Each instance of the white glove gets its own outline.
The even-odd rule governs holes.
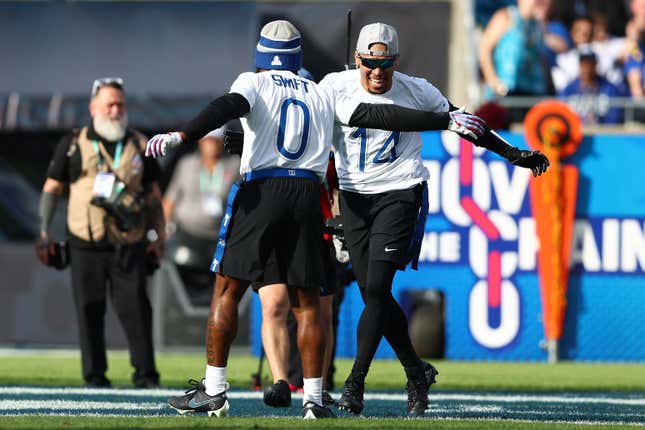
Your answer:
[[[462,136],[467,136],[474,140],[475,140],[484,135],[486,128],[485,129],[486,124],[483,119],[475,115],[468,113],[463,107],[449,113],[450,120],[448,130],[452,131]]]
[[[349,262],[350,258],[349,259],[349,254],[343,242],[337,235],[333,235],[333,239],[332,239],[335,250],[336,258],[337,261],[343,264]]]
[[[147,143],[145,154],[146,158],[152,156],[154,158],[166,155],[167,151],[178,146],[182,143],[182,135],[178,132],[172,132],[164,134],[158,134],[152,137]]]

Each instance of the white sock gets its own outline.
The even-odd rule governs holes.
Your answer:
[[[323,405],[322,400],[322,393],[323,381],[321,376],[317,378],[303,378],[303,405],[309,402],[313,402],[321,407]]]
[[[226,390],[226,367],[218,367],[207,365],[206,369],[205,378],[204,384],[206,388],[206,395],[213,396],[219,394]]]

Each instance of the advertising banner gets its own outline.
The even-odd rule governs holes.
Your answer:
[[[547,361],[538,265],[539,239],[531,203],[531,181],[539,182],[550,174],[532,180],[530,171],[512,166],[495,154],[476,147],[449,132],[422,132],[424,162],[429,171],[429,211],[418,271],[408,270],[396,274],[393,294],[406,310],[410,291],[434,289],[443,293],[445,324],[445,357],[449,359]],[[636,361],[645,360],[645,228],[645,172],[641,164],[645,157],[645,136],[596,135],[583,138],[576,152],[561,162],[577,172],[575,216],[571,229],[565,316],[559,354],[561,359],[581,360]],[[337,356],[354,357],[356,350],[356,324],[363,307],[357,286],[353,284],[347,288],[341,308],[337,344]],[[252,337],[255,352],[259,354],[259,304],[256,299]],[[529,148],[523,134],[501,133],[514,146]],[[396,358],[388,344],[382,340],[376,358]]]

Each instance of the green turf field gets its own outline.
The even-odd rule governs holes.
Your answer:
[[[404,375],[398,363],[393,361],[375,361],[367,381],[367,392],[396,393],[398,401],[367,399],[365,414],[379,418],[345,417],[330,421],[306,422],[292,417],[300,413],[297,399],[291,409],[277,411],[263,405],[260,398],[248,392],[251,374],[257,370],[257,358],[239,354],[231,356],[228,374],[233,390],[231,395],[232,417],[222,419],[174,415],[164,404],[169,391],[180,393],[188,378],[200,378],[205,370],[203,354],[158,354],[157,358],[163,386],[173,390],[129,390],[131,370],[126,352],[110,352],[108,376],[115,386],[125,388],[91,393],[84,389],[61,389],[56,387],[81,386],[79,354],[75,353],[25,352],[0,353],[0,428],[104,428],[178,428],[293,429],[297,428],[390,429],[398,428],[465,429],[631,429],[645,426],[645,364],[561,364],[433,361],[440,371],[437,384],[431,390],[431,406],[425,419],[392,418],[404,412]],[[336,384],[340,387],[351,365],[351,360],[337,360]],[[110,404],[104,409],[90,409],[101,403]],[[30,402],[41,402],[36,406],[29,406]],[[44,412],[53,416],[36,416]],[[264,376],[269,376],[265,365]]]
[[[566,362],[553,365],[543,363],[509,362],[461,362],[437,360],[433,362],[440,371],[436,388],[442,390],[549,391],[645,391],[645,364],[571,363]],[[0,385],[17,384],[71,386],[81,385],[80,368],[80,358],[79,354],[52,355],[18,354],[10,356],[0,356]],[[197,353],[187,354],[157,354],[157,361],[163,387],[183,387],[189,378],[202,378],[205,366],[205,356]],[[371,369],[367,381],[369,387],[375,389],[401,389],[405,384],[405,377],[399,362],[392,360],[377,360]],[[258,359],[247,355],[232,355],[229,362],[228,379],[233,388],[250,388],[250,374],[257,371]],[[111,352],[108,359],[109,365],[108,377],[115,386],[129,386],[132,369],[126,352]],[[352,361],[347,359],[336,360],[337,370],[335,380],[338,387],[342,384],[350,369]],[[269,377],[268,367],[265,362],[263,375]]]
[[[469,420],[431,420],[393,419],[344,419],[313,421],[304,422],[300,419],[288,418],[228,418],[219,420],[205,417],[141,418],[61,417],[30,417],[29,419],[21,418],[0,418],[0,428],[13,429],[46,429],[63,428],[75,429],[86,428],[109,429],[123,428],[150,429],[208,429],[212,428],[223,429],[300,429],[304,428],[319,429],[403,429],[462,430],[541,430],[545,429],[572,430],[597,430],[634,429],[634,426],[573,424],[541,424],[516,422]]]

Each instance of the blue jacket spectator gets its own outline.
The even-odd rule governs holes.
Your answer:
[[[618,124],[623,122],[623,109],[616,107],[610,107],[608,98],[626,96],[626,90],[611,83],[596,72],[597,63],[595,54],[590,50],[581,50],[579,55],[580,69],[580,76],[564,88],[559,95],[564,98],[580,116],[584,124]]]

